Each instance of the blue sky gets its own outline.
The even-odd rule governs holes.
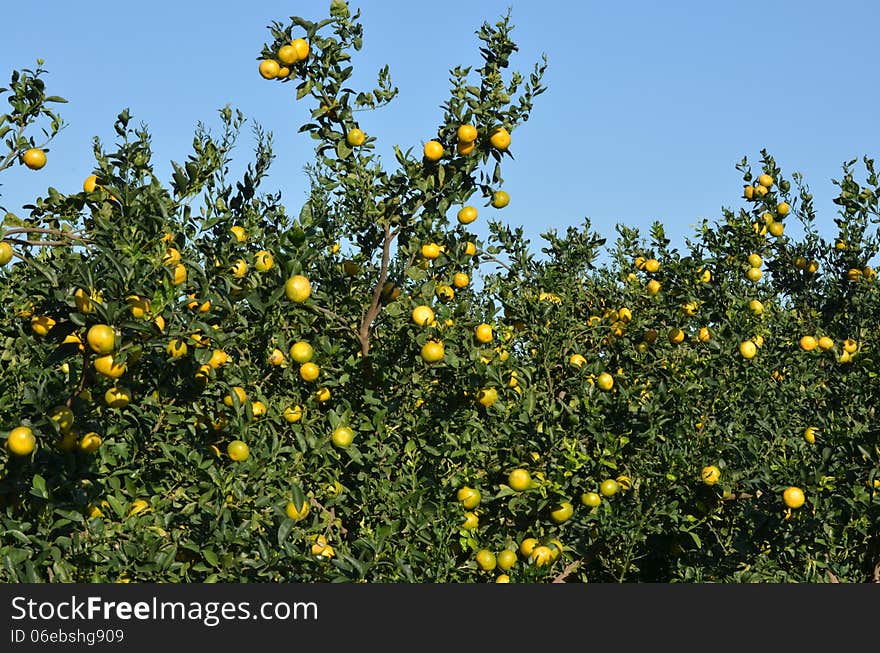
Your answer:
[[[845,160],[880,154],[875,44],[880,5],[869,0],[733,2],[566,2],[445,0],[441,3],[368,0],[350,4],[362,10],[366,44],[354,61],[365,86],[386,63],[401,94],[392,106],[362,117],[364,129],[381,138],[380,151],[395,145],[421,147],[439,123],[450,67],[479,63],[475,32],[484,20],[494,22],[510,7],[519,49],[512,66],[527,73],[544,52],[549,58],[545,94],[538,98],[531,120],[512,134],[515,160],[505,165],[505,188],[513,199],[501,213],[484,208],[481,217],[494,214],[512,225],[522,225],[534,241],[548,226],[563,230],[589,217],[597,231],[613,239],[615,222],[643,229],[660,219],[674,243],[681,243],[698,220],[719,218],[722,207],[739,207],[742,182],[734,164],[745,156],[755,163],[766,147],[788,175],[800,170],[813,192],[823,234],[833,235],[835,179]],[[83,3],[51,1],[9,3],[2,11],[5,27],[0,46],[0,86],[13,68],[32,67],[37,57],[45,58],[50,92],[71,100],[60,108],[69,125],[52,144],[47,166],[38,173],[19,167],[3,173],[0,202],[13,212],[50,186],[75,193],[91,170],[91,137],[111,141],[113,118],[124,107],[151,129],[158,170],[168,178],[169,161],[186,158],[197,121],[217,126],[217,110],[229,103],[274,134],[277,157],[266,189],[281,191],[291,212],[297,212],[307,192],[302,168],[312,155],[312,141],[296,131],[307,115],[307,107],[294,101],[294,85],[265,82],[257,74],[257,58],[271,22],[297,15],[316,20],[325,16],[330,2],[251,3],[215,1],[120,3],[99,0]],[[238,147],[238,162],[245,163],[251,145],[246,131]],[[485,219],[470,226],[484,235]]]

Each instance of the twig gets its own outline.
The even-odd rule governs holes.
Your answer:
[[[81,375],[76,389],[68,398],[65,403],[69,409],[70,408],[74,399],[80,395],[81,395],[85,388],[85,384],[87,376],[89,354],[85,351],[83,351],[83,366]]]
[[[581,563],[581,560],[575,560],[567,565],[562,572],[553,579],[551,583],[564,583],[566,578],[572,573],[578,569]]]

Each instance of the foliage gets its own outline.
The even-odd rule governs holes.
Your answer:
[[[333,0],[326,20],[272,23],[259,71],[310,104],[310,120],[300,128],[316,142],[309,199],[294,216],[263,183],[273,157],[273,137],[255,126],[253,157],[241,179],[231,179],[228,165],[246,118],[228,106],[219,112],[219,132],[200,124],[190,153],[166,183],[154,174],[149,131],[120,112],[112,146],[94,140],[95,168],[79,194],[49,193],[7,220],[5,239],[22,259],[0,273],[4,375],[0,376],[0,417],[5,433],[27,425],[38,440],[33,453],[0,455],[0,576],[4,581],[293,582],[486,582],[500,574],[487,551],[515,550],[518,560],[507,573],[516,582],[814,582],[875,580],[880,559],[880,442],[876,425],[879,286],[868,263],[878,250],[877,174],[866,156],[863,181],[851,161],[839,182],[839,236],[831,243],[817,233],[810,191],[797,173],[788,179],[764,150],[756,174],[745,159],[737,166],[744,182],[743,206],[701,226],[682,250],[672,248],[660,223],[647,236],[621,225],[612,244],[589,224],[546,233],[541,252],[493,213],[518,130],[543,90],[544,61],[526,75],[508,70],[516,49],[509,15],[478,29],[480,65],[453,67],[439,125],[425,136],[443,149],[398,148],[391,169],[378,157],[364,112],[392,102],[397,92],[385,67],[372,90],[351,89],[352,55],[363,45],[358,13]],[[491,217],[485,243],[454,216],[471,202]],[[113,369],[101,368],[89,328],[111,325]],[[41,95],[18,114],[58,118],[43,108],[52,98]],[[805,505],[787,509],[782,492],[792,485],[805,491]],[[784,225],[796,219],[805,227],[802,241],[784,234]],[[443,343],[439,362],[426,362],[423,347]],[[804,335],[831,338],[808,352],[800,344]],[[415,323],[412,311],[423,305],[433,309],[425,323]],[[473,125],[476,140],[460,139],[460,125]],[[24,148],[23,131],[12,142],[10,152]],[[719,480],[701,476],[713,464]]]

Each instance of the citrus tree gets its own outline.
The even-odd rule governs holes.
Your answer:
[[[149,132],[123,110],[115,122],[115,143],[94,142],[95,165],[75,192],[50,191],[26,207],[3,238],[22,260],[4,268],[0,290],[4,344],[0,404],[6,451],[0,459],[3,580],[20,581],[302,582],[801,581],[865,581],[877,574],[880,446],[874,421],[878,293],[870,260],[877,252],[877,177],[865,158],[866,180],[856,181],[855,160],[843,170],[837,240],[830,244],[817,232],[811,194],[798,174],[787,179],[766,151],[755,174],[744,158],[742,206],[699,228],[683,252],[671,247],[660,223],[646,236],[620,225],[613,246],[589,224],[544,234],[541,251],[498,217],[511,200],[501,173],[543,87],[544,60],[526,74],[509,69],[515,51],[510,15],[479,27],[479,64],[455,66],[441,113],[419,143],[395,147],[391,167],[377,153],[368,113],[393,101],[397,91],[384,67],[373,90],[352,89],[353,59],[364,39],[359,13],[334,0],[325,19],[272,23],[254,71],[307,108],[300,130],[315,142],[308,201],[290,213],[278,192],[263,189],[275,147],[271,134],[255,126],[253,156],[240,179],[231,179],[229,164],[246,117],[230,106],[219,111],[217,127],[198,125],[191,151],[165,182],[155,174]],[[784,230],[796,218],[807,235],[795,242]],[[476,220],[489,224],[486,240],[471,231]]]

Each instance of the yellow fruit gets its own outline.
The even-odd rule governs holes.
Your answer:
[[[757,282],[762,276],[762,272],[760,268],[750,267],[745,275],[753,282]]]
[[[286,515],[291,519],[295,521],[300,521],[308,515],[310,511],[309,503],[304,499],[300,506],[298,506],[292,501],[288,502],[285,509]]]
[[[357,147],[361,145],[365,142],[366,137],[364,132],[358,128],[353,128],[347,133],[346,137],[346,141],[350,147]]]
[[[177,265],[181,262],[181,256],[180,251],[173,247],[168,247],[164,256],[163,257],[163,264],[169,267]]]
[[[682,329],[675,327],[669,331],[667,338],[671,344],[679,344],[683,342],[685,338],[685,334]]]
[[[227,354],[224,350],[214,349],[208,363],[213,369],[217,369],[221,366],[227,363],[229,359]]]
[[[55,422],[61,432],[64,433],[70,431],[73,426],[75,417],[73,411],[65,405],[58,405],[51,409],[48,416],[51,421]]]
[[[601,482],[599,489],[599,492],[602,496],[607,497],[613,496],[615,494],[620,490],[620,485],[616,480],[612,479],[606,479]]]
[[[266,414],[267,408],[265,404],[261,401],[253,401],[251,404],[251,411],[254,417],[258,418]]]
[[[757,352],[757,348],[756,343],[751,340],[747,340],[740,343],[739,348],[740,353],[744,358],[749,359],[754,358]]]
[[[48,316],[34,316],[31,321],[31,327],[33,332],[40,336],[46,336],[56,323],[54,319]]]
[[[241,225],[235,225],[229,228],[234,237],[237,242],[242,243],[247,240],[247,236],[245,230]]]
[[[704,466],[701,472],[701,480],[707,485],[715,485],[720,478],[720,471],[718,467],[714,465]]]
[[[94,192],[98,186],[97,181],[97,176],[93,174],[86,177],[83,183],[83,191],[87,193]]]
[[[176,264],[173,269],[173,277],[172,281],[174,286],[180,285],[186,282],[187,278],[187,270],[183,264]]]
[[[527,558],[531,556],[538,544],[538,539],[531,537],[524,539],[521,543],[519,549],[520,553]]]
[[[799,344],[801,348],[805,351],[811,351],[816,348],[818,344],[817,340],[812,336],[806,335],[799,338]]]
[[[578,367],[580,367],[587,362],[584,356],[578,353],[576,353],[571,355],[569,359],[569,364]]]
[[[471,153],[475,150],[476,144],[475,142],[466,143],[466,142],[459,141],[456,145],[458,154],[463,155],[467,155]]]
[[[753,253],[748,256],[748,262],[751,267],[756,268],[761,268],[763,261],[760,255],[756,254],[757,253]]]
[[[311,554],[320,558],[329,559],[335,556],[335,552],[332,547],[326,542],[326,538],[322,535],[318,535],[314,538],[314,542],[311,547]]]
[[[150,509],[150,504],[146,500],[142,499],[137,499],[133,501],[127,513],[127,516],[133,516],[141,513]]]
[[[478,527],[479,523],[478,516],[474,513],[469,511],[464,513],[465,519],[462,525],[462,529],[467,530],[474,530]]]
[[[711,334],[710,330],[706,327],[701,327],[698,334],[698,340],[703,343],[708,342],[711,338]]]
[[[655,273],[659,271],[660,265],[659,261],[653,258],[646,260],[644,264],[644,268],[647,272],[651,273]]]
[[[545,566],[553,562],[553,550],[549,547],[545,545],[539,545],[534,548],[530,556],[530,560],[538,567]]]
[[[313,347],[307,341],[299,341],[290,347],[289,353],[292,359],[296,362],[300,364],[308,363],[312,360],[314,353]]]
[[[302,38],[296,38],[291,43],[291,45],[294,49],[296,54],[297,62],[302,61],[308,58],[310,51],[310,47],[307,41]]]
[[[806,441],[810,444],[814,444],[816,440],[816,435],[819,431],[814,427],[807,427],[804,432],[804,437]]]
[[[96,353],[101,354],[108,354],[115,350],[116,346],[116,336],[115,331],[111,326],[103,324],[98,324],[92,326],[87,333],[87,341],[92,350]]]
[[[783,500],[786,506],[792,509],[796,509],[802,506],[805,501],[805,497],[804,493],[800,488],[792,486],[785,489],[783,493]]]
[[[484,323],[482,323],[475,328],[475,339],[480,343],[486,344],[493,340],[493,333],[491,325]]]
[[[79,442],[79,446],[80,450],[86,453],[94,453],[102,444],[102,438],[96,432],[89,432],[84,435]]]
[[[284,361],[284,355],[282,351],[278,348],[274,348],[270,353],[267,360],[268,363],[273,366],[277,366],[281,365]]]
[[[477,209],[472,206],[466,206],[458,211],[457,216],[459,223],[464,224],[469,224],[475,221],[477,217],[478,213]]]
[[[471,510],[475,508],[479,505],[481,498],[481,493],[477,489],[466,486],[462,486],[457,492],[456,496],[458,501],[467,509]]]
[[[603,372],[597,377],[596,382],[597,386],[602,390],[607,391],[611,389],[614,385],[614,381],[612,375],[606,372]]]
[[[274,260],[273,256],[269,251],[261,250],[254,255],[254,266],[256,270],[262,272],[270,270],[274,265]]]
[[[320,369],[314,362],[306,362],[300,366],[299,372],[302,379],[308,382],[314,382],[319,377]]]
[[[758,183],[762,186],[769,189],[773,184],[773,179],[770,175],[766,174],[761,174],[758,179]]]
[[[453,299],[455,295],[454,289],[450,285],[443,284],[436,287],[435,293],[439,300],[445,303],[447,303]]]
[[[497,390],[493,387],[487,387],[479,390],[476,396],[478,403],[487,408],[488,408],[495,404],[498,398]]]
[[[249,448],[247,444],[240,440],[232,440],[227,447],[227,455],[234,461],[239,462],[247,460],[249,456]]]
[[[843,341],[843,347],[844,351],[851,354],[856,352],[858,348],[857,342],[852,339],[848,338]]]
[[[784,231],[784,222],[776,221],[769,225],[768,230],[774,237],[778,237],[782,235]]]
[[[100,374],[106,377],[113,379],[121,377],[125,372],[127,368],[126,364],[122,364],[115,362],[112,354],[105,354],[94,359],[93,364],[94,369]]]
[[[753,299],[749,303],[749,309],[753,314],[757,316],[762,314],[764,309],[762,302]]]
[[[453,285],[455,288],[462,289],[468,286],[470,280],[468,274],[461,272],[457,272],[453,277]]]
[[[525,491],[531,487],[531,476],[527,469],[519,468],[511,471],[508,476],[508,484],[514,491]]]
[[[294,275],[287,280],[285,284],[285,293],[288,299],[294,302],[299,303],[305,302],[311,295],[311,285],[309,279],[302,275]]]
[[[7,241],[2,241],[0,244],[0,265],[5,265],[9,263],[13,257],[14,251],[11,245]]]
[[[166,353],[173,359],[178,359],[186,355],[188,351],[188,347],[186,343],[183,339],[177,338],[170,341],[166,347]]]
[[[833,340],[827,336],[823,336],[818,339],[817,343],[819,348],[826,351],[832,349],[834,345]]]
[[[430,260],[437,259],[440,255],[442,250],[441,250],[440,246],[435,243],[428,243],[421,246],[421,253],[424,258]]]
[[[94,304],[88,292],[82,288],[78,288],[74,293],[74,300],[78,311],[84,314],[88,314],[94,312],[95,308]]]
[[[502,151],[507,150],[510,144],[511,140],[509,132],[504,127],[500,127],[495,129],[490,136],[490,144],[495,148]]]
[[[286,65],[292,65],[298,61],[296,50],[291,44],[287,44],[280,47],[277,54],[277,59],[282,63]]]
[[[47,159],[45,152],[43,150],[36,148],[30,148],[23,153],[22,158],[23,163],[30,169],[34,170],[38,170],[45,166]]]
[[[743,197],[749,200],[753,199],[754,195],[755,188],[749,184],[744,187]]]
[[[139,319],[144,318],[150,309],[150,303],[149,299],[137,296],[138,295],[130,295],[126,297],[126,301],[130,307],[130,310],[134,318]]]
[[[493,193],[491,204],[494,208],[503,208],[507,206],[510,201],[510,197],[507,192],[502,190],[498,190]]]
[[[465,143],[472,143],[477,139],[478,135],[477,129],[473,125],[467,124],[461,124],[457,131],[457,137],[460,142]]]
[[[495,554],[487,549],[481,549],[476,554],[475,559],[479,568],[484,571],[490,571],[496,568],[497,562]]]
[[[563,501],[556,504],[551,508],[550,513],[551,520],[555,523],[560,524],[570,519],[573,514],[573,507],[571,503],[567,501]]]
[[[601,503],[601,497],[598,493],[594,492],[586,492],[581,495],[581,503],[586,506],[591,507],[598,507]]]
[[[435,315],[433,310],[427,305],[421,305],[414,308],[412,312],[412,318],[415,323],[420,326],[426,326],[435,320]]]
[[[331,438],[333,445],[341,448],[345,448],[351,445],[355,435],[354,431],[350,426],[340,425],[335,428],[332,433]]]
[[[653,279],[648,282],[647,286],[647,290],[650,295],[657,295],[661,288],[661,283]]]
[[[231,272],[234,278],[243,278],[247,273],[248,269],[248,265],[246,261],[242,259],[238,259],[230,268],[230,272]]]
[[[777,214],[781,216],[787,216],[790,212],[790,205],[786,202],[780,202],[777,207]]]
[[[497,554],[497,567],[503,571],[507,571],[514,567],[517,561],[517,555],[515,551],[508,549],[504,549]],[[496,582],[502,582],[497,580],[496,580]]]
[[[241,406],[247,399],[247,395],[244,389],[240,386],[233,386],[230,393],[224,396],[223,403],[228,407],[234,407],[234,402],[233,393]]]
[[[34,451],[36,444],[36,439],[31,428],[24,426],[14,427],[10,432],[6,441],[6,446],[10,453],[17,456],[28,456]]]
[[[105,401],[107,405],[113,408],[124,408],[131,402],[131,392],[126,386],[114,386],[105,391]]]
[[[475,256],[477,251],[476,246],[473,242],[467,241],[465,248],[465,254],[469,256]]]
[[[432,162],[437,162],[442,158],[444,151],[442,144],[435,140],[431,140],[424,144],[423,152],[426,160]]]
[[[320,403],[324,403],[329,400],[331,395],[330,390],[326,387],[320,387],[315,393],[315,399]]]
[[[847,273],[847,277],[849,281],[858,281],[861,277],[861,270],[854,268],[850,268]]]
[[[303,414],[303,410],[301,406],[297,405],[292,407],[290,406],[286,407],[283,412],[283,416],[285,420],[289,423],[295,423],[301,420]]]
[[[280,70],[280,66],[278,62],[273,59],[267,59],[260,62],[259,67],[259,74],[265,79],[269,80],[274,79],[277,77]]]
[[[424,361],[429,364],[435,363],[443,360],[445,353],[443,342],[438,340],[429,340],[421,347],[421,356]]]
[[[754,193],[759,197],[763,197],[767,195],[769,191],[769,189],[763,186],[759,185],[754,187]]]

